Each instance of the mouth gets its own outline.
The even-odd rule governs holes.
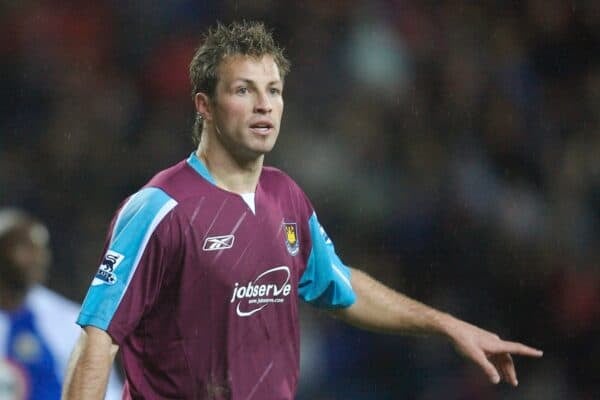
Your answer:
[[[261,135],[266,135],[273,131],[274,127],[272,123],[267,121],[259,121],[261,122],[257,122],[250,125],[250,130],[255,133]]]

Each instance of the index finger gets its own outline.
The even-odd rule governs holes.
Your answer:
[[[502,341],[497,350],[503,352],[525,356],[534,357],[540,357],[543,355],[543,351],[530,347],[518,342]]]

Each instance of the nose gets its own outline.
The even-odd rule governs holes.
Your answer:
[[[272,106],[271,101],[267,93],[258,92],[256,99],[254,110],[257,113],[263,114],[267,114],[271,112],[272,110]]]

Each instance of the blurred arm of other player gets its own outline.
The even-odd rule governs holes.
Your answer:
[[[63,400],[74,399],[86,399],[90,400],[97,399],[104,399],[110,371],[114,360],[118,350],[118,346],[113,341],[110,335],[106,332],[92,326],[87,326],[82,329],[82,333],[74,349],[70,359],[64,385],[64,391],[62,395]]]
[[[541,357],[543,352],[519,343],[502,340],[497,335],[455,318],[447,313],[443,313],[405,296],[387,287],[363,272],[352,268],[351,282],[356,294],[356,301],[352,306],[332,311],[335,316],[350,324],[366,330],[387,333],[436,334],[447,338],[458,352],[479,366],[493,383],[498,383],[502,379],[514,386],[518,384],[515,368],[511,354],[532,357]]]

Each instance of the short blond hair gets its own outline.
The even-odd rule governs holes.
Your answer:
[[[218,24],[214,27],[209,29],[203,38],[203,44],[196,50],[189,67],[189,73],[193,97],[200,92],[204,93],[210,98],[214,98],[215,90],[218,80],[218,68],[221,62],[227,57],[238,55],[260,58],[266,55],[272,56],[278,68],[282,81],[290,70],[290,61],[285,57],[283,49],[275,42],[271,32],[267,30],[262,22],[244,21],[234,22],[229,25]],[[196,116],[192,136],[194,142],[198,144],[202,130],[203,121],[200,116]]]

